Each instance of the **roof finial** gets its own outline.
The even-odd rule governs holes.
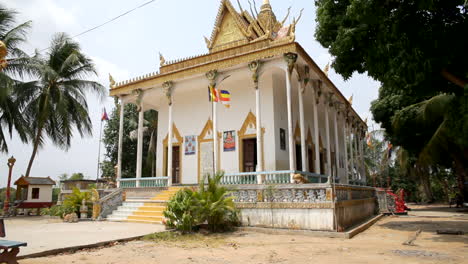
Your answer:
[[[268,0],[263,0],[263,5],[268,4],[270,4],[270,1]]]

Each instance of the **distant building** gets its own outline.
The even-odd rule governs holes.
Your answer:
[[[62,202],[64,200],[66,196],[70,195],[73,191],[74,188],[78,188],[81,192],[85,192],[90,191],[91,187],[95,186],[98,191],[99,191],[100,195],[100,196],[104,193],[106,188],[107,188],[107,181],[103,179],[94,180],[86,179],[81,179],[77,180],[64,180],[60,181],[61,185],[60,192],[58,199],[59,202]]]
[[[55,183],[50,177],[26,177],[22,176],[13,184],[17,185],[16,200],[18,204],[16,208],[28,209],[37,208],[47,208],[52,206],[52,190]]]

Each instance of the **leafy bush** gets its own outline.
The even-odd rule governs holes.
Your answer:
[[[85,200],[88,207],[88,214],[90,214],[90,210],[92,211],[91,195],[90,192],[82,192],[77,188],[75,187],[70,195],[66,196],[64,200],[62,205],[57,205],[41,210],[41,215],[60,216],[62,219],[66,214],[75,213],[79,216],[80,207],[82,204],[83,200]]]
[[[75,212],[75,211],[74,207],[67,206],[62,204],[63,205],[55,205],[49,208],[45,208],[41,210],[41,215],[59,216],[59,217],[63,218],[66,215]]]
[[[211,177],[208,173],[204,178],[202,182],[200,183],[198,192],[196,192],[196,196],[200,207],[201,207],[201,219],[202,221],[206,220],[208,224],[209,229],[214,232],[227,230],[238,224],[238,214],[232,196],[229,196],[230,191],[226,187],[220,186],[220,182],[225,173],[218,173]]]
[[[199,185],[198,191],[194,191],[190,189],[183,189],[177,192],[168,203],[166,211],[164,213],[166,220],[166,225],[183,232],[192,232],[196,226],[207,223],[209,230],[215,232],[229,230],[234,226],[239,224],[238,214],[233,201],[233,197],[229,197],[229,190],[219,185],[220,181],[225,174],[219,173],[211,177],[210,175],[206,175]],[[205,187],[205,182],[207,183]]]
[[[164,216],[166,219],[166,225],[170,227],[178,230],[184,232],[192,232],[194,227],[199,221],[200,213],[195,194],[192,190],[187,188],[178,191],[171,199],[167,204],[167,208],[164,212]]]

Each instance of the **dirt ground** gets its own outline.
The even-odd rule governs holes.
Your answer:
[[[41,258],[22,260],[20,264],[53,264],[64,263],[109,264],[132,263],[136,264],[151,263],[205,263],[209,264],[230,263],[256,263],[374,263],[468,263],[468,213],[455,209],[449,209],[443,206],[411,206],[414,210],[407,216],[391,216],[385,217],[375,224],[371,228],[351,239],[344,239],[315,237],[304,235],[273,235],[251,232],[236,232],[227,234],[206,236],[198,235],[170,240],[156,242],[144,241],[136,241],[105,248],[79,251],[75,253]],[[462,230],[466,235],[437,235],[436,230]],[[419,229],[423,230],[411,246],[401,245]]]

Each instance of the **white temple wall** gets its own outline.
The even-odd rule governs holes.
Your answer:
[[[217,106],[217,124],[221,137],[219,143],[219,169],[229,173],[239,172],[239,147],[240,141],[237,133],[241,128],[250,111],[255,115],[255,91],[251,77],[251,73],[247,67],[223,73],[232,76],[225,80],[217,88],[227,90],[231,93],[231,108],[227,108],[219,102]],[[208,100],[208,81],[204,76],[194,80],[174,82],[173,104],[172,108],[173,114],[173,121],[184,141],[186,136],[199,136],[208,120],[212,118],[211,104]],[[264,158],[265,170],[275,170],[275,155],[271,155],[275,150],[273,112],[273,102],[272,77],[270,73],[260,77],[262,126],[265,130],[264,137]],[[164,163],[163,140],[167,136],[168,120],[168,109],[167,102],[164,97],[160,104],[159,115],[157,162],[157,176],[164,176]],[[181,159],[182,184],[194,184],[198,182],[199,151],[197,138],[196,155],[185,155],[183,141],[180,148],[182,152]],[[235,151],[224,152],[222,137],[223,131],[236,131],[236,147]],[[177,141],[174,134],[173,142]]]

